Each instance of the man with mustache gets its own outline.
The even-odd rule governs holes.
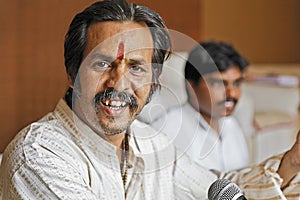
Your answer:
[[[107,200],[196,199],[206,199],[209,185],[218,178],[229,178],[239,184],[249,198],[257,197],[266,198],[278,197],[282,191],[278,189],[278,184],[285,188],[284,193],[297,191],[297,184],[288,184],[300,169],[298,144],[283,157],[281,163],[281,156],[269,160],[260,166],[239,172],[218,175],[206,170],[192,162],[187,156],[180,154],[164,135],[158,133],[150,127],[135,119],[146,103],[150,101],[152,93],[159,88],[158,78],[161,72],[163,63],[171,47],[169,33],[159,15],[148,8],[120,0],[103,0],[95,3],[76,15],[72,21],[65,39],[65,64],[69,80],[69,87],[64,98],[59,101],[55,109],[40,120],[31,124],[20,132],[5,150],[0,170],[0,198],[6,199],[70,199]]]
[[[228,171],[244,167],[249,163],[247,144],[240,126],[232,114],[239,99],[241,94],[241,85],[243,81],[243,73],[248,65],[247,60],[230,45],[223,42],[208,41],[201,43],[190,52],[185,67],[185,77],[187,84],[188,101],[184,104],[172,109],[162,118],[153,123],[154,127],[166,133],[174,142],[177,147],[191,156],[191,158],[201,165],[208,169],[214,169],[220,171]]]

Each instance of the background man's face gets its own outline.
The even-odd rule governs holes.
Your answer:
[[[204,75],[202,80],[201,78],[198,85],[194,85],[192,86],[196,94],[199,105],[200,112],[201,112],[209,116],[214,118],[218,118],[223,116],[227,116],[231,115],[235,108],[236,104],[240,97],[241,91],[241,84],[243,80],[243,76],[241,72],[238,67],[233,66],[222,72],[216,72],[209,74]]]
[[[91,25],[88,30],[87,39],[87,45],[84,54],[84,60],[80,67],[74,86],[75,95],[78,93],[74,100],[75,104],[74,110],[79,117],[98,133],[111,134],[117,134],[125,131],[143,107],[149,95],[152,78],[152,70],[151,65],[153,44],[151,34],[149,30],[144,24],[129,22],[99,22]]]

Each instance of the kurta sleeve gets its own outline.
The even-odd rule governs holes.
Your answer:
[[[208,171],[194,163],[187,156],[183,156],[179,159],[177,159],[174,168],[174,174],[175,196],[179,199],[207,199],[207,193],[210,186],[215,179],[228,179],[236,183],[241,189],[248,200],[268,200],[278,199],[282,200],[286,199],[291,200],[300,200],[300,173],[290,182],[288,186],[283,189],[280,188],[282,181],[283,181],[277,172],[279,166],[283,155],[278,155],[268,159],[260,164],[238,170],[225,173],[220,173]]]
[[[300,200],[300,178],[299,174],[293,179],[289,185],[282,190],[281,188],[282,179],[277,172],[283,155],[282,154],[270,158],[258,165],[227,173],[221,173],[219,178],[225,178],[230,180],[236,183],[244,193],[247,199],[281,199]]]
[[[97,199],[90,187],[88,179],[82,175],[81,171],[76,162],[73,162],[69,153],[66,149],[54,149],[60,147],[57,143],[65,141],[62,139],[52,140],[48,138],[40,139],[46,135],[54,135],[54,131],[46,126],[37,126],[31,125],[29,132],[32,134],[21,134],[17,136],[18,138],[12,142],[10,146],[5,150],[7,151],[1,165],[1,183],[2,199],[54,199],[65,199],[69,200],[74,199],[85,199],[90,200]],[[44,143],[35,141],[39,137],[40,141],[44,141]],[[32,137],[39,133],[43,133],[34,138]],[[24,133],[28,132],[24,129]]]

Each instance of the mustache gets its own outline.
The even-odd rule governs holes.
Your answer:
[[[224,105],[227,101],[231,101],[235,103],[233,104],[237,104],[238,100],[239,99],[229,97],[224,100],[219,102],[218,104],[220,105]]]
[[[113,99],[117,100],[124,101],[128,104],[130,108],[134,110],[137,109],[138,105],[137,100],[133,95],[123,91],[122,92],[118,91],[117,90],[113,88],[110,88],[96,94],[94,98],[94,103],[96,108],[98,107],[99,103],[105,100],[106,99]]]

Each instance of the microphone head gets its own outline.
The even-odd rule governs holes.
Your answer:
[[[219,179],[214,182],[211,185],[208,191],[208,199],[211,200],[227,200],[236,199],[243,195],[239,187],[234,183],[226,179]]]

